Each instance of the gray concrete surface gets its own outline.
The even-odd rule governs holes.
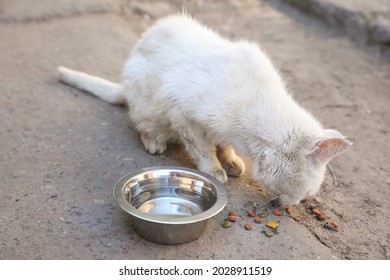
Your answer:
[[[25,0],[21,1],[0,1],[0,158],[0,259],[390,259],[388,216],[390,212],[388,146],[390,68],[387,60],[368,48],[357,46],[316,21],[287,8],[280,9],[266,1],[196,1],[187,7],[199,20],[232,39],[247,38],[258,40],[273,58],[299,102],[314,113],[328,126],[341,130],[355,141],[355,149],[331,163],[339,184],[328,175],[317,198],[310,199],[341,225],[339,231],[329,231],[306,211],[304,203],[292,210],[303,219],[299,223],[287,216],[279,217],[269,216],[280,223],[279,233],[271,239],[263,235],[264,224],[258,225],[250,232],[244,230],[245,211],[256,205],[262,208],[266,203],[263,190],[251,177],[250,172],[239,178],[230,180],[226,186],[229,196],[227,207],[209,223],[204,234],[197,241],[177,246],[157,245],[141,238],[134,232],[131,219],[116,206],[112,196],[112,188],[118,179],[129,172],[142,167],[161,165],[194,166],[180,146],[172,145],[162,156],[152,156],[144,152],[138,136],[129,124],[125,108],[112,106],[58,82],[56,68],[61,65],[84,71],[117,81],[124,62],[140,35],[157,18],[181,9],[183,1],[108,1]],[[231,229],[222,229],[221,224],[230,209],[238,210],[241,218]]]
[[[361,42],[390,45],[390,0],[372,0],[368,1],[362,0],[282,0],[297,7],[301,10],[322,19],[329,24],[334,27],[343,29],[355,39]]]

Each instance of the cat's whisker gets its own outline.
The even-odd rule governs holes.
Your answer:
[[[328,162],[327,166],[327,170],[328,168],[329,172],[333,179],[333,184],[336,186],[338,186],[338,183],[337,178],[330,164]]]

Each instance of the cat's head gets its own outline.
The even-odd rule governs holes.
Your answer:
[[[280,205],[284,206],[291,205],[297,205],[304,198],[308,196],[313,195],[318,191],[323,181],[326,169],[326,164],[333,158],[347,150],[352,145],[340,132],[333,130],[324,130],[322,137],[311,137],[305,136],[293,139],[281,146],[273,147],[268,147],[262,150],[256,158],[253,166],[256,179],[263,183],[267,189]]]

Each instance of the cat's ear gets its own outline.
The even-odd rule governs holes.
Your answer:
[[[306,155],[315,161],[315,162],[326,163],[338,155],[344,152],[349,149],[352,143],[346,139],[342,134],[337,131],[333,130],[324,130],[324,137],[316,139],[311,143],[311,147]]]

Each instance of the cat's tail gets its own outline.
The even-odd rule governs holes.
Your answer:
[[[121,105],[126,104],[126,100],[123,89],[122,85],[108,81],[99,77],[94,76],[81,72],[72,70],[65,67],[58,67],[59,79],[63,82],[76,88],[90,93],[109,103],[117,105]]]

